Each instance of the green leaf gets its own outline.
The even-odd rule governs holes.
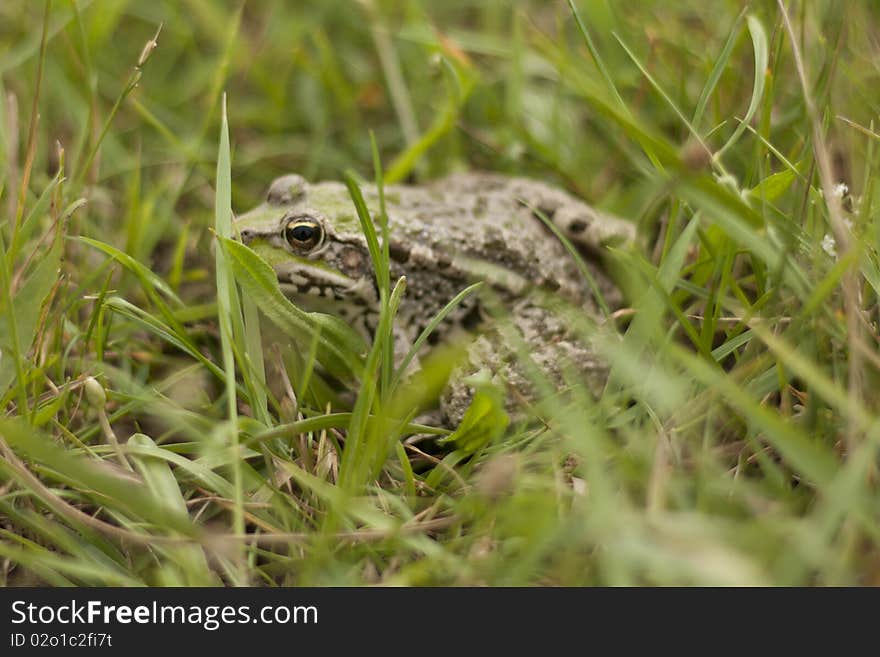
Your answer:
[[[729,60],[738,36],[745,9],[737,18],[719,55],[716,59],[709,77],[700,95],[692,120],[693,125],[698,128],[708,102],[724,71]]]
[[[364,340],[349,326],[339,318],[321,313],[307,313],[295,306],[281,291],[276,275],[272,267],[249,248],[239,242],[226,238],[218,238],[236,280],[247,295],[251,297],[262,312],[283,331],[302,344],[307,344],[317,335],[317,356],[320,363],[336,376],[348,374],[360,375],[363,365],[363,355],[367,350]]]
[[[754,76],[752,96],[746,114],[724,146],[714,155],[719,159],[725,151],[735,144],[750,123],[761,102],[763,95],[769,56],[766,32],[758,19],[751,14],[747,19],[750,34],[752,38],[754,53]]]
[[[242,459],[239,447],[237,389],[234,351],[236,335],[241,336],[243,332],[241,310],[238,293],[228,261],[223,251],[218,248],[215,252],[215,271],[217,291],[217,308],[220,331],[223,368],[223,378],[225,385],[227,423],[220,432],[225,436],[231,454],[230,463],[233,483],[232,512],[232,525],[234,533],[241,534],[245,531],[242,473]],[[231,160],[226,107],[226,97],[224,93],[221,105],[221,121],[215,184],[215,231],[220,239],[229,239],[232,234],[231,180]],[[237,585],[243,583],[246,578],[241,570],[232,576]]]
[[[377,476],[382,463],[387,456],[386,452],[388,432],[376,430],[381,426],[374,423],[371,427],[372,431],[368,431],[369,415],[377,396],[377,383],[384,350],[390,347],[390,343],[376,340],[372,345],[364,366],[363,379],[351,417],[345,447],[341,460],[339,478],[340,486],[349,492],[354,493],[366,482],[367,478]],[[401,277],[398,281],[387,302],[383,305],[378,327],[376,331],[377,335],[390,335],[392,323],[405,288],[405,279]],[[388,421],[380,406],[384,400],[379,399],[378,407],[382,423]]]
[[[23,359],[33,342],[44,303],[58,279],[62,246],[61,240],[56,240],[55,244],[37,264],[29,277],[25,280],[12,301],[12,312],[0,324],[0,395],[3,394],[16,376],[16,366],[13,354],[18,353]],[[15,321],[15,332],[18,344],[13,348],[9,321]],[[1,308],[3,316],[10,311]]]
[[[749,191],[748,194],[757,200],[762,200],[770,202],[775,200],[788,190],[797,176],[796,172],[788,168],[767,177]]]
[[[164,452],[149,436],[139,433],[131,436],[126,446],[139,447],[142,451],[131,455],[131,460],[156,504],[168,513],[179,517],[181,522],[186,522],[189,518],[186,504],[178,483],[166,460],[152,454],[156,452]],[[160,550],[180,567],[180,574],[187,586],[202,586],[219,584],[209,567],[202,547],[197,545],[186,545],[182,546],[156,546]]]
[[[158,527],[166,528],[187,536],[196,537],[201,532],[188,518],[169,511],[165,505],[157,502],[143,483],[136,481],[127,473],[117,473],[107,464],[97,460],[76,455],[66,448],[55,443],[43,435],[25,427],[20,421],[0,419],[0,434],[14,451],[32,461],[49,469],[49,475],[73,486],[98,504],[120,513],[134,521],[146,521]]]
[[[35,229],[40,225],[40,221],[47,213],[52,197],[53,192],[63,178],[63,171],[59,170],[55,176],[45,188],[28,214],[23,221],[16,236],[15,244],[12,245],[7,256],[11,267],[17,254],[18,246],[25,244]]]
[[[459,451],[466,455],[472,454],[495,441],[503,435],[509,423],[509,418],[504,407],[504,397],[500,389],[489,382],[485,376],[480,380],[475,380],[475,394],[458,427],[451,435],[437,441],[442,444],[451,444]]]
[[[379,244],[375,228],[354,173],[347,170],[344,174],[344,180],[356,210],[362,231],[366,239],[368,248],[380,288],[386,291],[390,289],[390,282],[388,278],[388,260],[382,257],[383,251]]]
[[[219,378],[223,379],[223,371],[214,363],[207,358],[191,341],[185,334],[182,335],[146,311],[119,297],[110,297],[105,302],[105,306],[123,315],[140,324],[153,333],[191,356],[196,360],[201,363]]]
[[[391,390],[395,389],[400,382],[407,374],[409,366],[418,354],[421,348],[430,336],[448,315],[468,296],[478,289],[483,286],[483,282],[479,281],[472,284],[461,291],[442,308],[427,324],[410,348],[398,367],[391,384]]]
[[[670,345],[670,353],[704,386],[722,396],[725,401],[740,412],[762,434],[762,438],[776,449],[783,459],[799,474],[821,489],[829,485],[840,467],[831,446],[807,436],[796,424],[765,407],[747,391],[737,384],[734,379],[713,365],[675,345]]]
[[[176,304],[182,307],[183,303],[167,283],[147,267],[128,254],[109,244],[88,237],[80,236],[77,239],[103,252],[118,262],[126,269],[131,272],[148,291],[157,290],[161,292]]]
[[[394,159],[385,174],[385,182],[389,184],[401,181],[411,172],[421,157],[445,135],[453,129],[463,106],[475,86],[476,75],[473,69],[462,63],[454,62],[449,58],[443,56],[441,60],[447,73],[447,99],[442,109],[436,113],[431,125],[418,140]]]
[[[54,551],[32,543],[22,548],[0,541],[0,556],[20,565],[33,572],[53,586],[72,586],[76,584],[68,578],[72,578],[92,585],[115,586],[146,586],[145,582],[129,575],[120,569],[110,569],[106,565],[90,563],[60,555]]]

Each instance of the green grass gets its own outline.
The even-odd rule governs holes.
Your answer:
[[[880,13],[870,2],[732,2],[429,2],[209,2],[59,0],[0,4],[0,483],[0,583],[8,585],[561,585],[703,584],[844,585],[880,583],[878,320],[880,222],[875,205],[880,76],[875,39]],[[598,400],[573,379],[570,396],[545,395],[502,432],[473,419],[497,411],[489,397],[443,449],[405,437],[442,429],[413,426],[419,409],[436,395],[455,355],[438,347],[413,379],[395,371],[390,331],[406,282],[390,280],[382,227],[362,213],[382,296],[380,327],[373,345],[364,345],[341,320],[302,312],[279,293],[270,269],[231,237],[230,213],[254,206],[273,177],[294,170],[310,179],[347,179],[356,201],[358,180],[418,182],[468,168],[494,170],[550,181],[638,225],[639,247],[609,254],[610,266],[628,299],[602,328],[576,315],[571,326],[597,342],[613,373]],[[326,383],[327,370],[350,384],[350,400]]]

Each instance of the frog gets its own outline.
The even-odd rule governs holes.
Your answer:
[[[527,376],[512,355],[512,348],[489,327],[500,306],[536,365],[553,381],[561,384],[563,368],[574,367],[594,392],[602,387],[609,369],[590,344],[574,335],[563,314],[555,311],[548,299],[558,300],[598,323],[606,322],[595,295],[600,293],[610,308],[621,306],[623,295],[602,262],[610,247],[622,248],[635,243],[634,223],[597,209],[559,187],[534,179],[487,172],[458,172],[423,184],[359,185],[374,224],[379,225],[382,193],[384,197],[391,283],[405,276],[406,288],[393,324],[395,359],[398,363],[433,319],[467,286],[480,280],[489,290],[465,296],[434,330],[427,346],[462,335],[471,337],[465,360],[450,378],[439,402],[439,422],[453,428],[460,421],[475,395],[474,376],[483,372],[495,384],[516,392],[507,399],[530,397],[534,392]],[[311,182],[293,172],[273,180],[261,204],[235,217],[234,226],[240,240],[273,266],[283,293],[304,310],[332,313],[371,340],[378,324],[380,295],[370,254],[349,190],[342,181]],[[577,249],[592,281],[586,277],[568,247]]]

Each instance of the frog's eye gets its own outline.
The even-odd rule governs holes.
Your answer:
[[[304,254],[312,251],[322,243],[324,235],[323,229],[320,223],[313,218],[300,216],[289,219],[284,230],[284,237],[295,252]]]

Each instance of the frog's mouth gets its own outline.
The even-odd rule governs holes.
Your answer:
[[[323,310],[330,306],[350,306],[373,307],[379,300],[372,278],[365,276],[354,278],[315,262],[300,261],[286,263],[275,268],[282,291],[296,303],[310,308]]]

